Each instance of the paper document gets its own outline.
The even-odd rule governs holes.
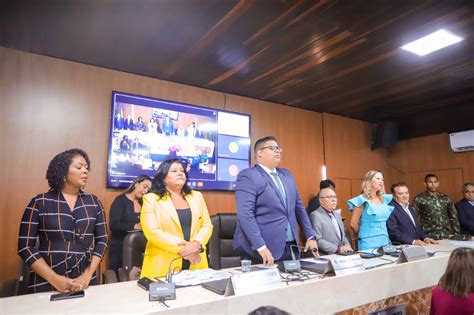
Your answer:
[[[454,245],[459,246],[463,246],[474,247],[474,241],[452,241],[451,243]]]
[[[205,269],[184,270],[172,276],[173,283],[177,286],[189,286],[198,285],[202,283],[221,279],[230,278],[231,274],[228,272],[219,270],[219,271],[214,270],[209,268]],[[160,278],[160,280],[165,281],[165,278]]]

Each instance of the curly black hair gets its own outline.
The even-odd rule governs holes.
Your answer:
[[[91,164],[90,160],[86,152],[77,148],[67,150],[56,155],[50,162],[46,173],[46,177],[50,190],[61,190],[64,186],[66,177],[68,173],[71,164],[74,157],[78,156],[82,156],[86,161],[90,171]]]
[[[186,164],[180,159],[175,158],[173,159],[169,159],[162,162],[159,166],[156,174],[152,182],[152,186],[150,191],[156,194],[161,198],[165,197],[165,196],[169,195],[164,183],[164,180],[167,175],[172,164],[176,163],[180,163],[183,167],[186,178],[186,181],[182,189],[182,193],[185,195],[189,195],[192,191],[188,184],[188,175],[186,169]]]

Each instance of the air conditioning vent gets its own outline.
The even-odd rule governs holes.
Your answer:
[[[454,152],[461,152],[474,151],[474,130],[470,130],[466,131],[453,133],[450,133],[450,143],[451,147]]]

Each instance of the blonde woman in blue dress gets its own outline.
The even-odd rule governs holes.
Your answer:
[[[377,248],[390,243],[386,223],[394,207],[387,205],[392,199],[392,195],[385,194],[383,174],[377,170],[370,170],[365,176],[362,185],[362,193],[358,196],[348,201],[349,211],[353,212],[350,224],[352,229],[358,237],[358,249],[360,250]]]

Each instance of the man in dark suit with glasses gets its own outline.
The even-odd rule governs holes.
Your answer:
[[[298,223],[307,239],[304,250],[312,249],[314,256],[319,257],[316,240],[305,208],[299,196],[294,178],[287,169],[277,168],[280,162],[282,149],[274,137],[269,136],[259,139],[254,146],[254,152],[257,163],[254,167],[243,170],[239,173],[236,184],[237,224],[234,236],[234,248],[242,253],[244,257],[255,263],[263,263],[267,265],[273,265],[274,261],[291,260],[293,255],[299,258]]]

